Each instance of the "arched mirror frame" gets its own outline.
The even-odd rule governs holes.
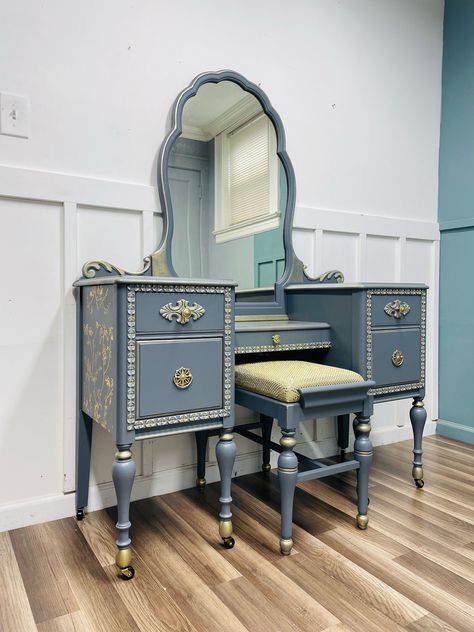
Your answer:
[[[283,166],[287,182],[287,196],[283,232],[283,240],[285,255],[285,264],[283,274],[276,284],[270,301],[247,302],[239,300],[236,304],[236,313],[241,315],[258,314],[285,314],[284,287],[292,279],[295,263],[301,264],[294,255],[291,234],[295,206],[296,188],[294,170],[285,147],[285,134],[282,122],[263,90],[238,73],[230,70],[223,70],[215,72],[208,72],[198,75],[188,87],[180,93],[175,102],[172,112],[172,126],[161,147],[158,164],[158,190],[163,213],[163,231],[161,240],[157,250],[152,256],[152,275],[169,274],[177,276],[173,265],[171,252],[174,226],[173,211],[168,175],[170,153],[175,142],[182,133],[183,110],[188,100],[196,95],[200,87],[208,83],[218,83],[224,81],[234,82],[247,92],[253,95],[260,103],[264,112],[270,119],[274,126],[276,137],[277,154]]]

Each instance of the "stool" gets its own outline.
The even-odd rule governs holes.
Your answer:
[[[357,526],[364,530],[368,524],[368,478],[373,453],[370,438],[370,419],[373,409],[373,400],[368,391],[376,384],[355,373],[345,369],[303,361],[284,360],[241,364],[235,367],[235,403],[260,413],[262,428],[262,438],[247,429],[238,427],[234,431],[262,444],[264,448],[264,462],[269,448],[279,451],[278,465],[281,505],[281,524],[280,551],[288,556],[293,546],[292,531],[293,499],[297,482],[321,478],[329,475],[351,470],[357,470],[357,491],[358,503]],[[330,465],[296,454],[293,450],[296,442],[295,435],[299,422],[320,417],[346,415],[354,412],[354,459]],[[272,419],[277,419],[282,435],[279,446],[270,441]],[[298,461],[309,465],[310,469],[298,472]]]

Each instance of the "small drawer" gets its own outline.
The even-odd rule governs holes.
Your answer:
[[[223,340],[219,338],[179,338],[174,340],[143,340],[137,342],[137,360],[138,372],[137,376],[136,403],[137,419],[149,417],[220,408],[223,408]]]
[[[269,352],[323,348],[330,348],[330,336],[329,329],[280,330],[268,331],[236,332],[236,353]]]
[[[377,386],[390,385],[401,383],[417,382],[421,379],[420,334],[420,328],[408,328],[401,330],[381,330],[372,332],[372,357],[373,373],[372,378],[376,381]]]
[[[136,296],[136,333],[154,333],[187,334],[195,332],[224,330],[224,294],[220,293],[211,294],[201,293],[171,293],[139,292]]]
[[[397,327],[407,325],[416,325],[421,323],[421,295],[388,294],[382,295],[372,295],[372,325],[376,326]]]

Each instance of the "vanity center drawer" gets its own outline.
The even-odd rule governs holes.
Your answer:
[[[311,349],[328,348],[331,346],[329,324],[327,328],[301,329],[275,328],[270,330],[240,331],[236,331],[236,353],[275,352],[282,351]]]
[[[169,414],[223,408],[223,339],[218,337],[200,338],[180,338],[172,340],[142,340],[137,342],[137,396],[136,407],[138,419]]]
[[[180,292],[141,292],[136,294],[136,329],[137,333],[189,334],[195,332],[224,330],[224,293]]]

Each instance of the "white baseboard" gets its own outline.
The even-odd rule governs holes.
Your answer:
[[[0,506],[0,532],[68,517],[75,515],[75,498],[74,493],[46,496]],[[196,465],[190,465],[158,472],[148,477],[136,477],[132,491],[132,500],[137,500],[189,488],[195,484]],[[98,510],[117,504],[113,483],[105,483],[90,487],[88,511]],[[374,446],[388,444],[412,438],[412,430],[410,426],[372,430],[371,436]],[[330,438],[323,441],[297,444],[296,449],[313,458],[322,458],[337,454],[337,442],[335,438]],[[260,471],[261,467],[260,451],[237,456],[234,469],[234,477]],[[206,479],[209,484],[219,479],[217,463],[210,463],[206,470]],[[424,436],[434,435],[436,431],[436,421],[428,421],[425,427]],[[271,465],[276,468],[277,454],[272,452]]]

